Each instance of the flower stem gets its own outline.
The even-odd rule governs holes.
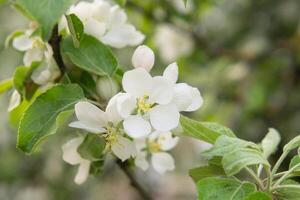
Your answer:
[[[118,160],[117,163],[120,168],[126,175],[129,179],[131,183],[131,184],[136,190],[144,200],[153,200],[153,199],[143,187],[139,184],[134,176],[128,167],[127,163],[120,160]]]
[[[288,154],[290,152],[283,152],[279,159],[278,160],[275,164],[275,165],[272,170],[271,175],[271,177],[273,177],[277,171],[279,167],[285,158]]]
[[[300,167],[300,163],[297,164],[285,173],[282,177],[278,179],[276,183],[275,182],[274,187],[276,187],[283,181],[296,169]]]
[[[253,170],[247,167],[245,168],[246,170],[252,178],[256,181],[258,185],[261,190],[264,190],[264,186],[261,180],[256,176],[255,172],[253,172]]]

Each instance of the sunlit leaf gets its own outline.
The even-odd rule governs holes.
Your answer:
[[[68,23],[68,27],[69,29],[73,40],[74,46],[78,48],[80,46],[80,42],[82,39],[84,32],[84,27],[82,23],[78,17],[74,14],[69,14],[71,15],[66,15],[67,23]]]

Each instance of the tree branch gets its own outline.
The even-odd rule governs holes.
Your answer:
[[[52,31],[52,33],[51,37],[48,42],[51,46],[53,50],[53,56],[63,76],[66,70],[66,66],[64,64],[60,51],[60,45],[61,37],[58,33],[58,25],[55,25]]]
[[[118,160],[117,163],[120,168],[126,175],[129,179],[131,183],[131,184],[137,191],[144,200],[153,200],[153,199],[148,193],[137,181],[132,173],[128,167],[127,163],[120,160]]]

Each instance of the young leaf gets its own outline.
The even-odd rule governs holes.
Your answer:
[[[189,174],[192,178],[195,181],[193,182],[198,182],[198,181],[208,177],[217,176],[221,176],[225,175],[225,173],[222,167],[217,166],[213,165],[209,165],[211,166],[204,166],[196,168],[191,169],[189,170]]]
[[[6,80],[2,80],[0,83],[0,94],[11,88],[13,85],[13,80],[11,79],[4,79]]]
[[[97,75],[105,75],[112,76],[116,69],[118,64],[116,59],[110,49],[103,44],[95,38],[91,36],[84,34],[81,41],[79,48],[76,48],[73,43],[72,39],[70,36],[64,39],[62,43],[62,52],[68,55],[71,60],[75,65],[84,70],[88,71]]]
[[[250,193],[245,199],[242,200],[272,200],[272,198],[269,194],[259,191],[257,192]]]
[[[299,155],[294,156],[291,160],[289,165],[289,169],[293,168],[294,166],[300,163],[300,159]],[[300,171],[300,166],[296,168],[295,171]]]
[[[84,28],[83,24],[78,17],[74,14],[69,14],[71,15],[66,15],[66,17],[68,25],[69,31],[70,29],[71,36],[73,40],[74,45],[77,49],[80,45],[80,43],[84,33]]]
[[[197,184],[198,196],[198,200],[242,200],[249,194],[256,191],[255,185],[251,183],[247,182],[240,182],[236,180],[232,179],[225,178],[221,178],[209,177],[211,178],[207,178],[200,180]]]
[[[277,200],[299,200],[300,194],[300,189],[299,191],[300,184],[297,182],[293,180],[289,179],[287,179],[280,185],[291,186],[295,186],[298,188],[292,187],[288,187],[277,189],[275,195]]]
[[[56,23],[60,20],[61,17],[67,10],[72,4],[75,0],[16,0],[15,7],[21,11],[24,14],[31,19],[38,22],[42,30],[42,34],[44,39],[49,39],[52,29]]]
[[[246,141],[238,138],[234,138],[226,136],[227,135],[222,135],[216,140],[215,144],[212,148],[201,153],[201,155],[207,158],[211,158],[217,156],[224,156],[224,155],[233,151],[237,149],[248,147],[254,148],[255,149],[259,149],[259,146],[251,142]]]
[[[96,161],[95,161],[91,163],[90,172],[88,173],[95,175],[97,175],[103,172],[103,168],[105,160],[104,157],[100,160]]]
[[[300,146],[300,136],[298,136],[294,138],[288,143],[283,147],[283,151],[286,152],[288,152]]]
[[[263,152],[266,158],[268,158],[270,155],[276,151],[277,147],[279,144],[281,139],[280,135],[276,129],[270,128],[269,131],[262,141],[261,146],[262,144]]]
[[[223,126],[216,123],[208,122],[198,122],[182,115],[181,114],[180,122],[183,129],[183,135],[193,137],[197,139],[202,140],[209,143],[214,143],[218,137],[222,135],[226,135],[231,137],[235,137],[234,133],[229,129]]]
[[[73,112],[73,108],[75,104],[79,101],[84,99],[84,95],[82,89],[78,85],[74,84],[68,85],[57,85],[49,89],[44,93],[37,97],[35,100],[28,108],[25,112],[21,120],[18,132],[17,147],[27,153],[32,153],[38,144],[44,139],[48,136],[54,134],[63,120],[65,118],[71,113]]]
[[[103,158],[103,152],[105,148],[105,143],[104,139],[99,137],[98,135],[92,134],[87,134],[83,142],[78,148],[78,153],[84,158],[88,160],[95,161],[102,160]]]
[[[241,149],[237,149],[232,152],[229,153],[224,155],[222,161],[223,166],[224,170],[227,175],[228,176],[232,176],[236,174],[242,169],[248,166],[257,164],[261,164],[267,166],[265,167],[270,167],[269,163],[268,162],[265,158],[262,153],[257,150],[247,148],[243,148]]]

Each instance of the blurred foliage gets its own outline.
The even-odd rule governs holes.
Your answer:
[[[244,0],[188,0],[185,9],[182,0],[128,0],[124,8],[128,12],[129,18],[139,29],[147,35],[145,43],[156,50],[156,66],[154,73],[161,71],[169,64],[175,61],[172,52],[177,52],[185,48],[182,44],[191,43],[188,47],[190,51],[181,55],[175,55],[180,66],[180,79],[200,88],[205,101],[204,106],[194,114],[193,118],[197,120],[215,121],[232,128],[239,137],[257,142],[261,140],[267,132],[268,127],[273,127],[279,130],[282,136],[282,145],[300,133],[300,6],[299,0],[262,0],[258,1]],[[76,169],[62,163],[60,147],[68,136],[64,136],[65,130],[60,133],[61,137],[54,138],[44,145],[40,153],[32,157],[27,157],[15,149],[16,130],[8,123],[6,115],[7,102],[11,94],[2,94],[0,105],[1,113],[0,142],[0,199],[25,199],[28,193],[36,195],[33,199],[95,199],[100,193],[104,199],[133,199],[134,196],[127,196],[129,188],[126,181],[118,181],[126,178],[108,164],[106,177],[96,177],[102,181],[91,179],[88,183],[82,186],[77,186],[71,181]],[[189,145],[179,145],[175,151],[177,155],[178,170],[163,180],[152,174],[138,173],[143,178],[143,182],[157,192],[157,197],[163,199],[192,199],[196,194],[192,182],[187,176],[187,170],[200,161],[197,145],[193,150]],[[22,63],[22,55],[11,48],[5,49],[4,45],[5,37],[16,29],[27,27],[28,22],[6,2],[0,0],[0,80],[8,78],[12,75],[14,68]],[[179,33],[190,40],[182,43],[173,40],[174,46],[167,47],[168,32],[166,37],[166,41],[157,39],[158,29],[162,26],[172,27],[173,32]],[[127,50],[115,50],[122,66],[129,68],[133,47]],[[109,188],[113,185],[127,194],[113,196],[109,195]],[[187,182],[186,187],[174,185],[165,186],[175,181],[179,183]],[[166,48],[169,54],[165,56],[162,47]],[[160,189],[160,184],[164,184],[164,189]],[[183,141],[187,143],[192,141]]]

